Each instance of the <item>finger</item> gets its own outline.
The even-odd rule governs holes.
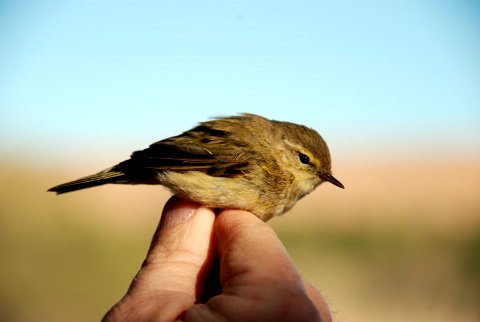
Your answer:
[[[317,309],[320,314],[321,318],[321,321],[326,322],[330,322],[332,321],[332,317],[331,312],[329,308],[329,306],[326,300],[322,295],[318,289],[309,282],[305,281],[304,282],[304,286],[307,293],[307,294]]]
[[[215,215],[212,210],[202,207],[198,204],[173,197],[166,205],[158,228],[153,238],[151,246],[142,267],[132,283],[125,297],[106,315],[115,317],[126,315],[131,317],[131,321],[151,320],[156,321],[170,321],[175,319],[195,302],[197,281],[208,255]],[[114,321],[114,319],[106,319],[106,321]]]

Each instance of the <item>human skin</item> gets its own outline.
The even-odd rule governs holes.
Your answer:
[[[192,202],[173,197],[165,206],[160,223],[154,236],[147,257],[124,297],[108,311],[102,321],[108,322],[117,321],[233,321],[237,322],[258,321],[331,321],[331,315],[325,300],[313,286],[303,280],[280,240],[271,227],[249,212],[234,210],[223,210],[217,216],[213,210]]]

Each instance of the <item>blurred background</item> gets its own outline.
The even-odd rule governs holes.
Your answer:
[[[475,1],[460,0],[420,1],[182,1],[51,1],[0,1],[0,245],[0,321],[97,321],[124,293],[144,258],[168,193],[161,187],[106,186],[58,197],[46,191],[49,187],[108,167],[156,141],[181,132],[210,117],[250,112],[281,120],[301,123],[318,130],[330,145],[335,176],[345,184],[345,190],[324,184],[284,216],[271,221],[304,276],[324,292],[338,321],[480,321],[480,52],[480,5]]]

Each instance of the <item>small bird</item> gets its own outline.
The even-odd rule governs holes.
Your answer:
[[[212,208],[248,210],[264,221],[282,214],[292,208],[296,202],[325,181],[344,189],[344,185],[332,175],[330,154],[326,143],[315,130],[294,123],[271,120],[257,115],[245,113],[236,116],[222,117],[200,123],[195,127],[179,135],[162,140],[151,145],[147,149],[134,152],[129,159],[98,173],[56,186],[48,190],[59,194],[109,183],[120,184],[161,184],[168,188],[177,196],[197,202]]]

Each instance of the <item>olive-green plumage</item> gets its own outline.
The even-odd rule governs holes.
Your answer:
[[[180,197],[192,200],[212,208],[240,209],[251,211],[265,221],[288,210],[301,198],[316,188],[320,183],[327,181],[342,188],[342,184],[332,176],[330,155],[326,143],[317,132],[304,126],[286,122],[275,121],[253,114],[243,114],[236,116],[219,118],[201,123],[192,129],[181,134],[155,143],[145,150],[137,151],[132,154],[131,158],[103,171],[48,189],[59,194],[109,183],[124,184],[162,184]]]

